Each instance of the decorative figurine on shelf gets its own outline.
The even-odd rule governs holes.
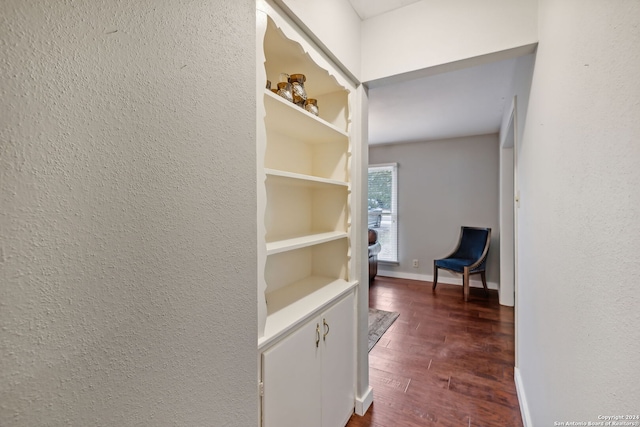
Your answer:
[[[308,98],[306,101],[304,106],[305,110],[316,116],[320,115],[319,114],[319,110],[317,104],[317,100],[312,98]]]
[[[291,83],[285,82],[279,82],[277,86],[278,86],[277,94],[279,95],[288,101],[293,102],[292,86]]]
[[[307,98],[307,95],[305,90],[304,83],[306,80],[306,76],[303,74],[291,74],[289,80],[292,85],[293,98],[293,102],[300,107],[304,108],[305,102]]]
[[[289,82],[290,84],[290,78],[289,74],[285,73],[280,73],[279,78],[279,82]]]

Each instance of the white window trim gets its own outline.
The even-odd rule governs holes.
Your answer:
[[[379,262],[389,264],[394,264],[399,265],[399,257],[398,250],[399,246],[398,242],[399,238],[398,233],[398,208],[397,210],[398,202],[397,200],[398,196],[398,163],[394,162],[395,163],[388,163],[372,164],[368,165],[368,172],[376,168],[387,168],[391,167],[393,176],[392,185],[391,215],[392,227],[394,227],[395,241],[395,259],[379,259]]]

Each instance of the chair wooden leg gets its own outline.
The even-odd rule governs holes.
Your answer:
[[[469,293],[469,278],[470,274],[469,273],[469,269],[465,267],[464,269],[463,276],[463,288],[464,302],[468,301]]]
[[[433,286],[433,291],[435,291],[437,285],[438,273],[438,268],[435,263],[435,260],[434,262],[434,270],[433,268],[434,273]]]
[[[485,293],[488,297],[489,293],[488,288],[486,280],[486,276],[485,271],[483,271],[479,274],[481,274],[481,277],[483,285],[485,292]]]

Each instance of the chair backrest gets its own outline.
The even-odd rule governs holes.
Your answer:
[[[491,228],[468,227],[464,226],[461,229],[461,233],[459,245],[453,257],[457,258],[479,260],[489,243],[491,234]]]
[[[375,230],[369,229],[368,230],[368,243],[369,245],[374,244],[377,242],[378,238],[378,234]]]

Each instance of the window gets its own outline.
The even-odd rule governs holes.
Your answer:
[[[378,239],[381,244],[381,251],[377,258],[381,261],[398,263],[397,226],[397,164],[391,164],[371,165],[368,169],[368,226],[378,232]]]

